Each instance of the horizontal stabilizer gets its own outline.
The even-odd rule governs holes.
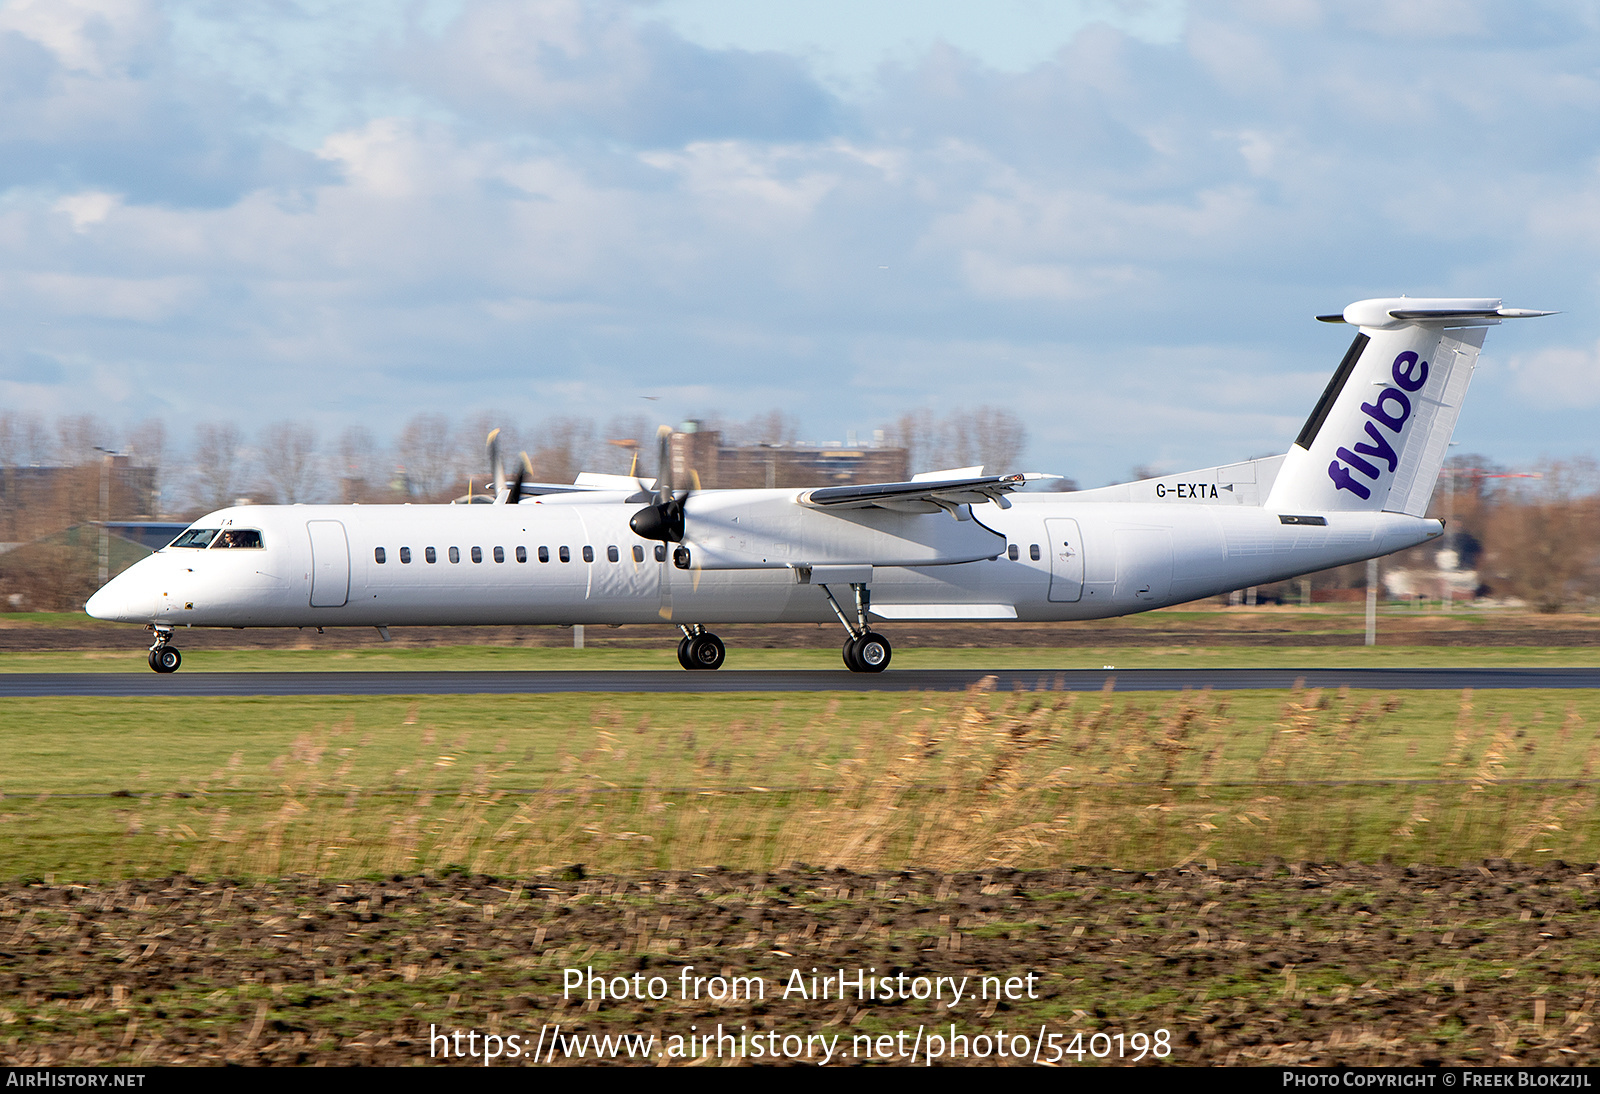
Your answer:
[[[1382,298],[1359,301],[1348,306],[1342,313],[1316,316],[1319,321],[1330,323],[1342,323],[1379,330],[1391,330],[1410,324],[1422,324],[1445,327],[1495,325],[1505,319],[1540,317],[1558,313],[1502,307],[1499,298],[1402,298]]]

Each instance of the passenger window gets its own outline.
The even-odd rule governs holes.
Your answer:
[[[1030,546],[1030,559],[1036,561],[1040,560],[1041,556],[1040,547],[1037,543]]]
[[[410,547],[401,547],[399,553],[399,559],[402,564],[408,564],[412,561]]]
[[[642,546],[638,545],[634,545],[632,549],[633,560],[637,563],[641,563],[644,559],[644,554]]]
[[[496,546],[493,550],[493,555],[495,563],[504,563],[505,559],[505,554],[502,547]]]
[[[619,561],[619,552],[615,544],[607,547],[607,556],[609,561],[614,563]]]
[[[570,551],[568,547],[563,545],[559,549],[559,558],[561,562],[566,563],[571,561]]]
[[[425,561],[429,564],[433,564],[437,562],[437,556],[435,548],[430,546],[426,548],[424,553]]]
[[[592,547],[587,545],[582,548],[582,559],[587,563],[592,563],[594,560],[594,553]]]
[[[662,562],[666,560],[666,549],[665,544],[657,544],[654,549],[654,553],[655,561]]]
[[[380,546],[375,548],[375,560],[377,564],[384,564],[386,561],[386,553],[384,548]]]
[[[258,530],[242,529],[230,529],[223,532],[212,545],[213,549],[218,548],[254,548],[258,549],[263,546],[261,534]]]
[[[515,551],[515,555],[517,563],[526,563],[528,558],[527,551],[525,546],[518,546]]]
[[[1013,561],[1018,560],[1019,556],[1019,549],[1017,545],[1013,544],[1007,548],[1007,555],[1009,559]]]
[[[483,559],[482,551],[480,547],[475,546],[471,548],[471,559],[473,563],[481,563]]]
[[[540,546],[537,553],[538,561],[542,563],[549,563],[550,557],[548,548],[544,546]]]
[[[457,564],[460,560],[460,553],[457,547],[453,546],[449,548],[448,553],[449,559],[452,564]]]

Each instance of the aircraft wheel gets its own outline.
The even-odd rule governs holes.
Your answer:
[[[886,638],[874,632],[868,632],[855,640],[855,659],[859,667],[856,671],[875,673],[883,671],[889,665],[892,655],[892,647]]]
[[[842,653],[844,662],[848,670],[852,672],[860,672],[865,671],[857,658],[857,647],[860,640],[859,636],[851,636],[844,644]]]
[[[702,633],[690,640],[688,650],[689,669],[714,670],[720,668],[725,658],[725,646],[714,634]]]
[[[678,659],[682,668],[689,670],[696,668],[690,657],[690,645],[692,641],[691,637],[685,636],[680,640],[677,650]]]
[[[175,672],[181,666],[181,654],[176,648],[168,646],[149,651],[148,662],[152,670],[163,674]]]

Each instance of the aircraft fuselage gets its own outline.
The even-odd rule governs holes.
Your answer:
[[[509,505],[251,506],[222,510],[196,521],[194,528],[257,531],[260,547],[167,547],[129,569],[93,598],[88,611],[101,618],[171,627],[250,627],[833,622],[822,584],[861,581],[869,588],[872,620],[1077,620],[1121,616],[1390,553],[1439,536],[1440,522],[1394,513],[1357,511],[1286,517],[1258,507],[1202,505],[1073,503],[1069,495],[1015,494],[1009,507],[972,505],[970,521],[943,514],[888,514],[876,510],[856,523],[796,505],[796,490],[703,492],[690,501],[689,569],[672,564],[673,547],[638,537],[627,525],[638,505],[618,498]]]

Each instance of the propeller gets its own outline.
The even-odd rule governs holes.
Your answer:
[[[658,484],[653,503],[638,511],[630,518],[629,526],[639,537],[666,543],[681,543],[685,534],[685,519],[684,506],[692,492],[686,490],[681,497],[674,493],[670,457],[671,430],[663,425],[658,432]]]
[[[671,429],[663,425],[658,431],[658,468],[657,489],[651,504],[639,510],[630,518],[629,526],[639,537],[660,542],[663,546],[681,544],[686,534],[685,506],[694,489],[686,489],[680,496],[674,489],[670,453]],[[657,549],[662,551],[659,582],[660,598],[659,615],[669,621],[673,614],[671,571],[673,567],[688,568],[680,563],[680,557],[688,557],[688,548],[679,546],[671,550]],[[697,572],[695,583],[697,587],[699,576]]]

